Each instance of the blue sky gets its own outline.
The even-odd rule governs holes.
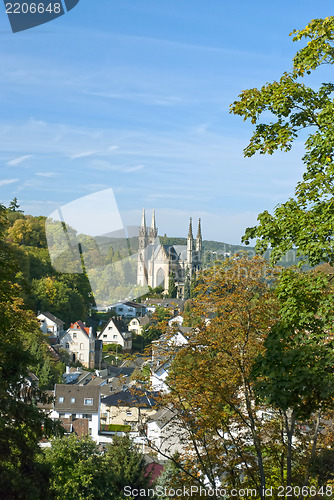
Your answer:
[[[255,224],[257,214],[287,200],[301,176],[303,143],[298,141],[290,153],[244,159],[242,151],[251,133],[251,126],[229,112],[229,106],[243,89],[260,86],[280,76],[283,71],[290,69],[292,57],[299,47],[288,35],[295,28],[303,28],[311,19],[332,15],[332,2],[303,0],[272,2],[243,0],[235,3],[218,0],[82,0],[70,13],[40,27],[12,35],[3,7],[0,16],[0,199],[6,206],[15,195],[27,214],[48,215],[58,207],[100,190],[112,188],[124,223],[130,225],[140,223],[142,207],[146,207],[148,214],[155,208],[160,235],[186,236],[189,217],[202,218],[203,238],[238,244],[246,226]],[[314,85],[331,78],[328,68],[314,77]]]

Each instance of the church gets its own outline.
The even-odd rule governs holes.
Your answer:
[[[163,286],[166,294],[168,290],[170,277],[173,277],[177,291],[177,298],[184,298],[187,294],[186,290],[190,285],[192,279],[201,268],[202,245],[201,224],[201,220],[198,221],[198,229],[196,239],[193,238],[192,220],[190,217],[189,229],[187,239],[187,245],[161,245],[158,236],[158,230],[156,226],[155,213],[153,209],[152,220],[150,228],[146,227],[146,222],[145,209],[143,209],[142,220],[139,230],[139,241],[137,271],[137,284],[141,286],[148,286],[152,288]]]

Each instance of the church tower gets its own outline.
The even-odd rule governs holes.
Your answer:
[[[192,218],[190,218],[189,228],[187,240],[187,262],[189,270],[190,270],[190,274],[192,274],[193,260],[194,242],[192,230]]]
[[[141,226],[139,227],[138,246],[138,250],[137,273],[137,284],[141,286],[147,285],[148,281],[146,262],[146,248],[148,244],[148,237],[147,233],[145,213],[145,209],[143,209]]]
[[[158,231],[157,226],[156,228],[155,214],[155,210],[153,210],[152,217],[151,228],[150,226],[148,237],[148,244],[150,245],[154,245],[157,237]]]
[[[196,257],[197,269],[200,269],[201,265],[201,261],[202,243],[201,224],[201,220],[199,217],[198,226],[198,230],[196,240]]]
[[[139,229],[139,250],[147,248],[148,240],[147,230],[146,225],[145,210],[143,207],[142,220],[141,225]]]

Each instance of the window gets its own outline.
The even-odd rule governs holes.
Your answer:
[[[64,397],[59,397],[58,400],[59,403],[63,403],[64,401]]]
[[[127,410],[126,413],[127,416],[132,416],[132,411],[131,410]]]
[[[73,338],[77,338],[77,334],[75,331],[73,334]]]
[[[116,339],[117,337],[117,335],[113,335],[113,338]]]
[[[103,334],[103,338],[107,338],[108,335],[107,334]]]
[[[84,405],[87,405],[92,406],[93,404],[93,398],[85,398],[84,401]]]
[[[108,329],[111,330],[113,329],[113,326],[109,326]]]
[[[84,350],[84,344],[82,343],[80,343],[80,350]]]
[[[83,413],[82,418],[89,419],[87,420],[92,421],[92,415],[90,414],[84,414]]]
[[[71,398],[71,403],[74,404],[76,400],[75,398]]]
[[[69,349],[69,343],[66,343],[65,346],[66,349]]]
[[[82,354],[80,354],[79,357],[80,360],[83,360],[84,359],[84,355]]]

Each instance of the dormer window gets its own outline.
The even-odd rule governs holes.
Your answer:
[[[76,400],[75,398],[71,398],[71,404],[74,404]]]
[[[64,397],[59,397],[58,400],[59,403],[63,403],[64,401]]]
[[[85,398],[84,401],[84,405],[91,406],[93,405],[93,398]]]

